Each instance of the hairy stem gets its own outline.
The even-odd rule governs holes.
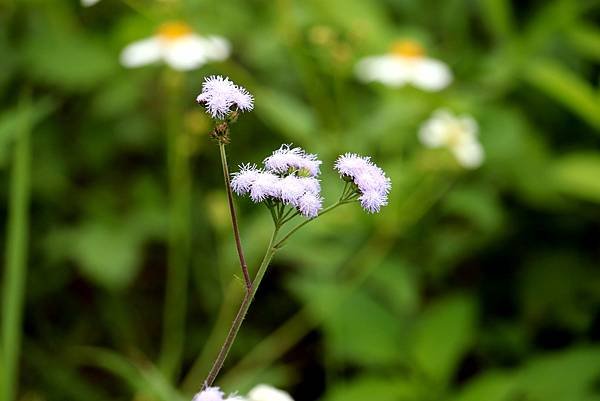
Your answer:
[[[276,251],[274,244],[278,233],[278,227],[276,227],[272,235],[265,254],[249,292],[245,294],[237,314],[233,321],[222,347],[202,387],[205,388],[211,386],[219,373],[230,350],[236,338],[242,323],[247,313],[251,303],[264,276],[271,260]]]
[[[252,282],[250,278],[247,265],[241,243],[238,224],[237,214],[233,202],[233,197],[232,192],[225,148],[225,144],[223,142],[219,142],[219,147],[224,178],[227,195],[228,203],[232,224],[236,247],[240,262],[241,269],[243,274],[244,280],[246,287],[247,293],[250,293],[252,288]]]
[[[25,288],[27,261],[28,224],[28,211],[30,192],[30,166],[31,162],[30,129],[29,113],[23,119],[18,131],[13,155],[8,212],[7,238],[3,296],[2,303],[1,363],[2,367],[0,371],[0,400],[12,400],[16,398],[19,364],[18,364],[21,342],[22,311]],[[27,110],[31,110],[29,95],[23,95],[22,104]]]

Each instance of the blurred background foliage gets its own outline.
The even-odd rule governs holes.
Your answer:
[[[346,207],[307,227],[277,255],[217,384],[229,391],[244,391],[258,382],[267,382],[290,391],[297,400],[350,401],[450,400],[455,401],[600,401],[600,68],[600,2],[581,0],[301,0],[162,0],[106,0],[85,9],[77,1],[3,0],[0,4],[0,171],[3,225],[11,192],[11,164],[23,125],[31,129],[31,189],[27,273],[17,398],[21,400],[185,400],[198,390],[225,333],[242,294],[216,145],[207,138],[212,122],[194,102],[204,76],[223,73],[247,88],[256,96],[256,109],[235,124],[229,158],[232,167],[241,162],[258,162],[279,145],[292,142],[322,157],[325,204],[333,201],[343,187],[330,168],[336,156],[347,151],[369,154],[391,175],[394,184],[389,206],[379,215],[367,216],[357,207]],[[220,34],[232,40],[232,58],[183,75],[160,65],[129,70],[119,66],[119,53],[128,43],[151,35],[160,23],[170,19],[185,20],[201,34]],[[430,55],[449,63],[456,81],[438,94],[357,83],[352,72],[359,58],[384,52],[400,37],[420,41]],[[174,304],[188,307],[163,312],[170,215],[166,141],[172,104],[179,104],[171,121],[180,129],[175,147],[190,165],[189,215],[180,224],[189,228],[189,273]],[[487,159],[479,170],[462,171],[447,152],[424,149],[417,139],[418,126],[439,106],[476,117]],[[256,267],[271,230],[268,211],[238,198],[244,244],[251,266]],[[170,371],[160,367],[163,321],[183,312],[182,349]]]

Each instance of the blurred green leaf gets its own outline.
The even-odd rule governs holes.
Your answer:
[[[507,0],[481,0],[479,1],[483,16],[485,19],[487,27],[493,32],[497,39],[506,39],[511,35],[513,27],[511,2]]]
[[[597,26],[593,26],[589,24],[579,23],[571,26],[568,32],[568,37],[574,46],[582,53],[595,60],[600,60],[600,30]]]
[[[118,289],[127,286],[135,276],[139,267],[140,257],[138,247],[138,238],[117,225],[113,226],[94,223],[89,223],[67,233],[71,256],[81,269],[82,273],[96,283],[111,289]]]
[[[9,151],[9,146],[14,139],[16,134],[20,131],[20,127],[25,122],[32,128],[51,113],[55,107],[55,102],[49,98],[45,97],[33,102],[31,107],[24,108],[20,106],[16,106],[13,108],[5,111],[0,114],[0,167],[6,164]]]
[[[367,400],[388,401],[406,401],[419,399],[419,394],[420,390],[419,386],[405,379],[399,378],[390,378],[361,376],[348,381],[342,381],[333,385],[326,395],[321,401],[363,401]]]
[[[457,396],[450,399],[453,401],[506,401],[511,400],[515,390],[516,384],[513,376],[509,374],[494,372],[489,372],[472,380],[461,390]]]
[[[455,369],[461,358],[471,345],[474,338],[476,311],[476,306],[472,298],[464,295],[454,295],[438,300],[424,311],[415,330],[413,343],[411,347],[415,360],[421,370],[437,383],[444,385],[449,382]]]
[[[586,152],[568,154],[559,159],[554,163],[553,170],[554,184],[558,190],[566,194],[590,201],[596,202],[600,202],[600,153]]]
[[[524,79],[529,83],[547,95],[565,106],[578,115],[587,122],[596,128],[600,128],[600,100],[592,87],[578,75],[556,61],[547,59],[529,62],[524,74]]]
[[[600,349],[596,347],[581,347],[540,357],[529,362],[519,373],[517,377],[518,386],[532,399],[560,401],[570,401],[585,400],[594,393],[594,385],[600,376]]]
[[[310,141],[310,137],[316,132],[317,124],[315,116],[311,110],[306,107],[302,102],[286,94],[272,90],[255,90],[258,101],[257,106],[257,111],[266,122],[271,125],[283,135],[287,139],[298,143],[302,143]]]
[[[103,80],[109,77],[118,68],[117,57],[100,44],[83,35],[76,35],[64,33],[30,38],[24,45],[23,49],[27,62],[27,67],[31,75],[43,83],[58,86],[68,90],[77,91],[85,91],[98,84]]]

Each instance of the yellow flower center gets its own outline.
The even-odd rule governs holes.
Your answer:
[[[466,132],[465,128],[461,123],[457,122],[449,123],[448,132],[446,141],[449,147],[453,148],[460,145],[465,141],[466,137]]]
[[[408,40],[404,40],[400,41],[397,41],[391,46],[390,53],[397,56],[409,58],[422,58],[425,54],[423,47],[418,43],[414,41]]]
[[[179,21],[173,21],[162,24],[157,31],[157,36],[164,40],[169,41],[177,40],[193,32],[192,28],[187,24],[183,22]]]

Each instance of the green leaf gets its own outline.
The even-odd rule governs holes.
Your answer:
[[[117,57],[99,44],[81,35],[71,35],[63,33],[42,38],[38,37],[29,38],[23,49],[26,57],[28,69],[35,78],[45,83],[59,86],[74,91],[83,91],[91,88],[100,83],[100,81],[110,76],[117,68]]]
[[[20,127],[25,123],[32,128],[51,113],[55,107],[55,103],[49,98],[43,98],[31,104],[31,107],[26,107],[17,106],[0,114],[0,166],[4,166],[8,157],[10,145],[15,138],[15,135],[20,131]]]
[[[476,307],[473,299],[467,296],[455,295],[441,299],[424,311],[416,329],[412,348],[415,360],[421,370],[438,383],[445,384],[449,382],[461,358],[471,345],[475,329]]]
[[[555,61],[546,59],[530,62],[524,73],[524,79],[533,86],[569,109],[578,115],[584,120],[594,127],[600,128],[600,100],[592,87],[582,78],[564,66]]]
[[[420,389],[416,384],[400,378],[388,378],[362,376],[348,382],[339,382],[334,384],[328,391],[322,401],[365,401],[369,400],[384,401],[399,401],[420,399],[419,394]]]
[[[74,228],[60,229],[48,235],[47,245],[49,249],[49,257],[59,259],[65,258],[74,261],[83,275],[93,282],[108,289],[114,290],[126,287],[136,276],[140,263],[140,235],[128,226],[92,220]]]
[[[462,389],[456,397],[452,398],[452,401],[506,401],[510,400],[509,396],[513,393],[516,387],[515,381],[513,376],[509,374],[496,372],[488,372],[473,379]]]
[[[281,131],[284,136],[291,140],[302,143],[310,141],[310,137],[315,133],[317,126],[316,118],[313,112],[300,101],[284,93],[271,90],[255,90],[255,94],[256,98],[261,100],[257,103],[257,111],[260,115],[268,124],[273,125],[275,129]]]
[[[584,152],[567,155],[556,161],[553,168],[554,184],[558,190],[566,194],[593,202],[600,202],[600,153]]]
[[[580,23],[571,26],[567,34],[571,42],[582,54],[586,55],[595,60],[600,60],[600,29],[594,26],[588,24]]]
[[[593,387],[600,374],[600,347],[572,349],[565,351],[547,355],[533,360],[521,370],[518,376],[518,386],[532,399],[561,401],[584,400],[593,393]]]
[[[487,23],[486,24],[496,37],[498,39],[506,39],[512,32],[513,26],[512,15],[512,11],[510,3],[508,0],[480,0],[480,6],[482,10],[482,15]]]

